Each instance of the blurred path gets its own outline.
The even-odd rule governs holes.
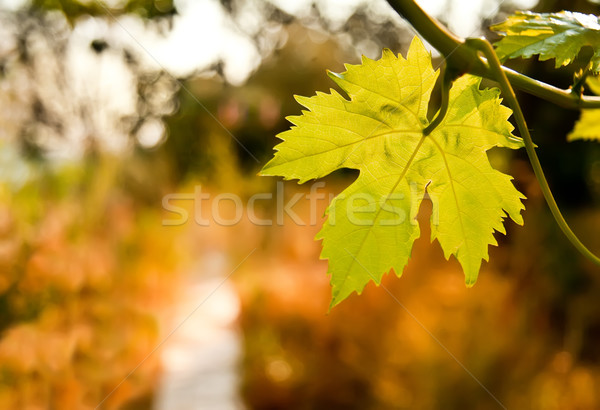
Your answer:
[[[196,273],[189,278],[188,285],[183,291],[178,306],[174,307],[175,312],[170,327],[174,328],[184,320],[186,321],[169,339],[162,350],[163,375],[156,393],[155,410],[194,410],[199,409],[222,410],[237,410],[244,409],[239,393],[240,376],[239,366],[242,355],[242,345],[241,334],[236,322],[240,311],[240,301],[231,283],[224,280],[229,273],[227,259],[224,253],[215,251],[205,253]],[[188,315],[202,303],[199,309],[187,319]]]

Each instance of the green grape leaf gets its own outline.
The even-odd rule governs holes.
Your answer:
[[[485,152],[493,147],[521,148],[523,142],[512,134],[513,127],[507,120],[512,111],[502,105],[498,89],[479,89],[480,77],[465,76],[457,80],[451,89],[449,109],[442,123],[427,137],[422,132],[429,123],[426,116],[430,96],[438,74],[432,67],[431,56],[417,37],[411,45],[406,59],[385,49],[381,59],[376,61],[363,57],[361,65],[346,65],[347,72],[328,74],[351,99],[346,99],[334,90],[327,94],[318,92],[314,97],[295,97],[308,111],[287,118],[294,126],[277,136],[284,141],[276,146],[276,153],[261,171],[262,175],[282,176],[286,179],[298,179],[300,183],[324,176],[340,168],[359,169],[359,177],[331,203],[327,212],[328,218],[316,239],[323,239],[322,258],[329,260],[332,289],[332,307],[354,292],[360,293],[370,280],[380,283],[383,275],[393,269],[399,277],[409,259],[413,243],[421,234],[415,218],[426,191],[433,203],[433,214],[431,218],[431,240],[438,239],[446,258],[455,255],[462,266],[469,286],[476,281],[482,259],[488,260],[488,244],[495,244],[494,231],[504,232],[503,220],[507,214],[518,224],[522,224],[523,195],[516,190],[508,176],[492,168]]]
[[[583,109],[579,119],[576,123],[574,128],[567,137],[567,141],[584,140],[600,141],[600,109]],[[586,80],[586,84],[593,93],[600,96],[600,77],[588,77]]]
[[[567,141],[584,140],[591,140],[600,142],[600,109],[585,109],[581,111],[581,115],[574,128],[567,136]]]
[[[600,24],[597,16],[573,12],[564,11],[557,13],[545,13],[519,12],[509,17],[507,21],[495,25],[490,28],[503,35],[502,39],[495,44],[497,54],[500,59],[523,57],[528,58],[534,55],[539,55],[539,59],[543,61],[554,58],[556,68],[571,63],[575,58],[583,46],[591,46],[594,52],[591,61],[591,70],[595,73],[600,72]]]
[[[587,77],[586,80],[586,84],[593,94],[598,95],[600,95],[600,77],[596,76],[592,77]]]

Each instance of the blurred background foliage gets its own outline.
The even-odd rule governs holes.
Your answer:
[[[181,227],[163,225],[172,216],[161,207],[164,194],[193,192],[199,184],[208,194],[233,193],[245,200],[258,191],[276,194],[276,179],[255,177],[277,142],[275,135],[290,126],[284,117],[301,112],[292,95],[310,95],[333,87],[324,70],[343,71],[343,63],[358,63],[361,53],[375,59],[383,46],[404,54],[414,32],[381,1],[211,1],[115,0],[109,1],[15,0],[2,2],[0,39],[0,408],[172,408],[159,405],[163,368],[168,366],[161,344],[179,324],[172,313],[193,281],[203,281],[217,252],[230,262],[219,274],[234,285],[241,307],[239,316],[221,326],[234,328],[243,352],[236,359],[238,407],[265,409],[493,409],[501,406],[465,371],[460,362],[507,408],[558,409],[592,409],[600,407],[600,282],[599,273],[570,247],[552,220],[523,153],[491,152],[494,166],[513,175],[518,188],[527,196],[524,228],[508,223],[508,237],[500,236],[475,288],[466,290],[458,263],[445,261],[437,244],[429,245],[428,203],[418,216],[423,234],[401,279],[388,275],[383,288],[369,285],[361,297],[354,296],[328,314],[329,288],[325,262],[318,259],[320,244],[313,240],[328,200],[319,201],[316,226],[299,226],[287,217],[283,225],[257,226],[244,219],[234,226],[198,226],[192,218]],[[600,250],[600,146],[587,142],[563,142],[578,115],[527,95],[520,96],[550,182],[568,218],[589,248]],[[419,2],[461,35],[493,34],[484,29],[518,7],[546,11],[569,10],[600,14],[596,2],[555,0],[471,2],[432,0]],[[552,63],[533,60],[509,62],[517,70],[565,88],[571,84],[573,67],[555,70]],[[339,172],[326,179],[325,193],[339,193],[355,176],[350,172]],[[285,198],[309,193],[310,187],[284,183]],[[258,211],[264,219],[275,214],[275,201],[261,201]],[[312,212],[306,201],[300,201],[293,210],[305,221]],[[206,383],[201,378],[189,380],[184,395]],[[211,330],[200,325],[188,330],[208,339]],[[192,295],[193,305],[204,304],[204,295]],[[195,401],[191,408],[218,408]],[[195,32],[187,24],[209,30]],[[585,54],[575,64],[585,65]]]
[[[129,13],[134,13],[146,18],[154,18],[168,16],[176,12],[174,5],[172,0],[130,0],[114,2],[88,1],[54,0],[31,0],[30,7],[32,11],[59,10],[69,21],[73,21],[82,16],[112,16]]]

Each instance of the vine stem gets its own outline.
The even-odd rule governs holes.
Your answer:
[[[464,73],[468,72],[472,74],[494,80],[495,75],[492,69],[474,52],[469,47],[465,47],[465,40],[454,35],[436,20],[430,16],[413,0],[387,0],[388,4],[411,24],[422,37],[446,57],[449,65]],[[501,65],[501,69],[512,85],[523,91],[568,109],[600,108],[600,97],[588,96],[582,96],[529,77]]]
[[[597,265],[600,266],[600,258],[589,250],[585,246],[573,232],[565,220],[554,198],[546,179],[537,155],[535,151],[535,147],[530,134],[523,114],[513,89],[504,71],[492,46],[487,40],[478,38],[466,39],[465,44],[470,47],[483,53],[495,78],[494,79],[499,83],[502,93],[513,111],[516,122],[524,142],[525,147],[535,174],[547,203],[557,223],[565,235],[576,249],[582,254]]]

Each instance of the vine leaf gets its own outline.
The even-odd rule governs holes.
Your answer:
[[[600,142],[600,109],[581,109],[581,115],[574,128],[567,136],[567,141],[584,140],[590,140]],[[588,77],[586,80],[586,84],[595,95],[600,95],[600,77]]]
[[[505,36],[495,44],[499,59],[523,57],[528,58],[534,55],[539,55],[542,61],[554,58],[556,68],[569,64],[574,60],[582,47],[591,46],[594,52],[590,62],[592,72],[596,73],[600,72],[600,24],[597,16],[573,12],[564,11],[556,13],[546,13],[518,12],[510,17],[505,22],[492,26],[491,29]]]
[[[328,218],[316,239],[323,239],[322,258],[329,260],[332,289],[332,307],[355,291],[360,294],[370,279],[379,284],[384,273],[393,269],[399,277],[408,261],[413,243],[421,235],[415,218],[426,191],[433,202],[431,240],[438,239],[446,258],[455,255],[462,266],[469,286],[476,281],[482,259],[488,260],[488,244],[495,244],[494,231],[504,232],[503,220],[507,214],[518,224],[522,224],[523,195],[516,190],[509,176],[491,168],[486,152],[493,147],[520,148],[523,142],[512,134],[512,126],[507,120],[512,111],[502,105],[498,89],[479,90],[480,78],[465,76],[456,81],[451,91],[448,112],[441,124],[426,137],[422,132],[429,122],[426,117],[430,95],[438,74],[432,67],[431,56],[416,36],[405,59],[385,49],[380,60],[376,61],[363,57],[361,65],[346,65],[347,72],[328,75],[350,97],[349,101],[333,90],[328,94],[318,92],[314,97],[295,97],[308,111],[287,118],[294,126],[277,136],[284,141],[276,146],[276,153],[261,171],[261,175],[276,175],[302,182],[324,176],[340,168],[359,169],[359,177],[331,202],[327,212]]]
[[[600,142],[600,109],[586,109],[581,111],[581,115],[574,128],[567,136],[567,141],[584,140],[594,140]]]
[[[586,84],[594,95],[600,95],[600,78],[596,76],[594,77],[589,77],[589,75],[586,79]]]

